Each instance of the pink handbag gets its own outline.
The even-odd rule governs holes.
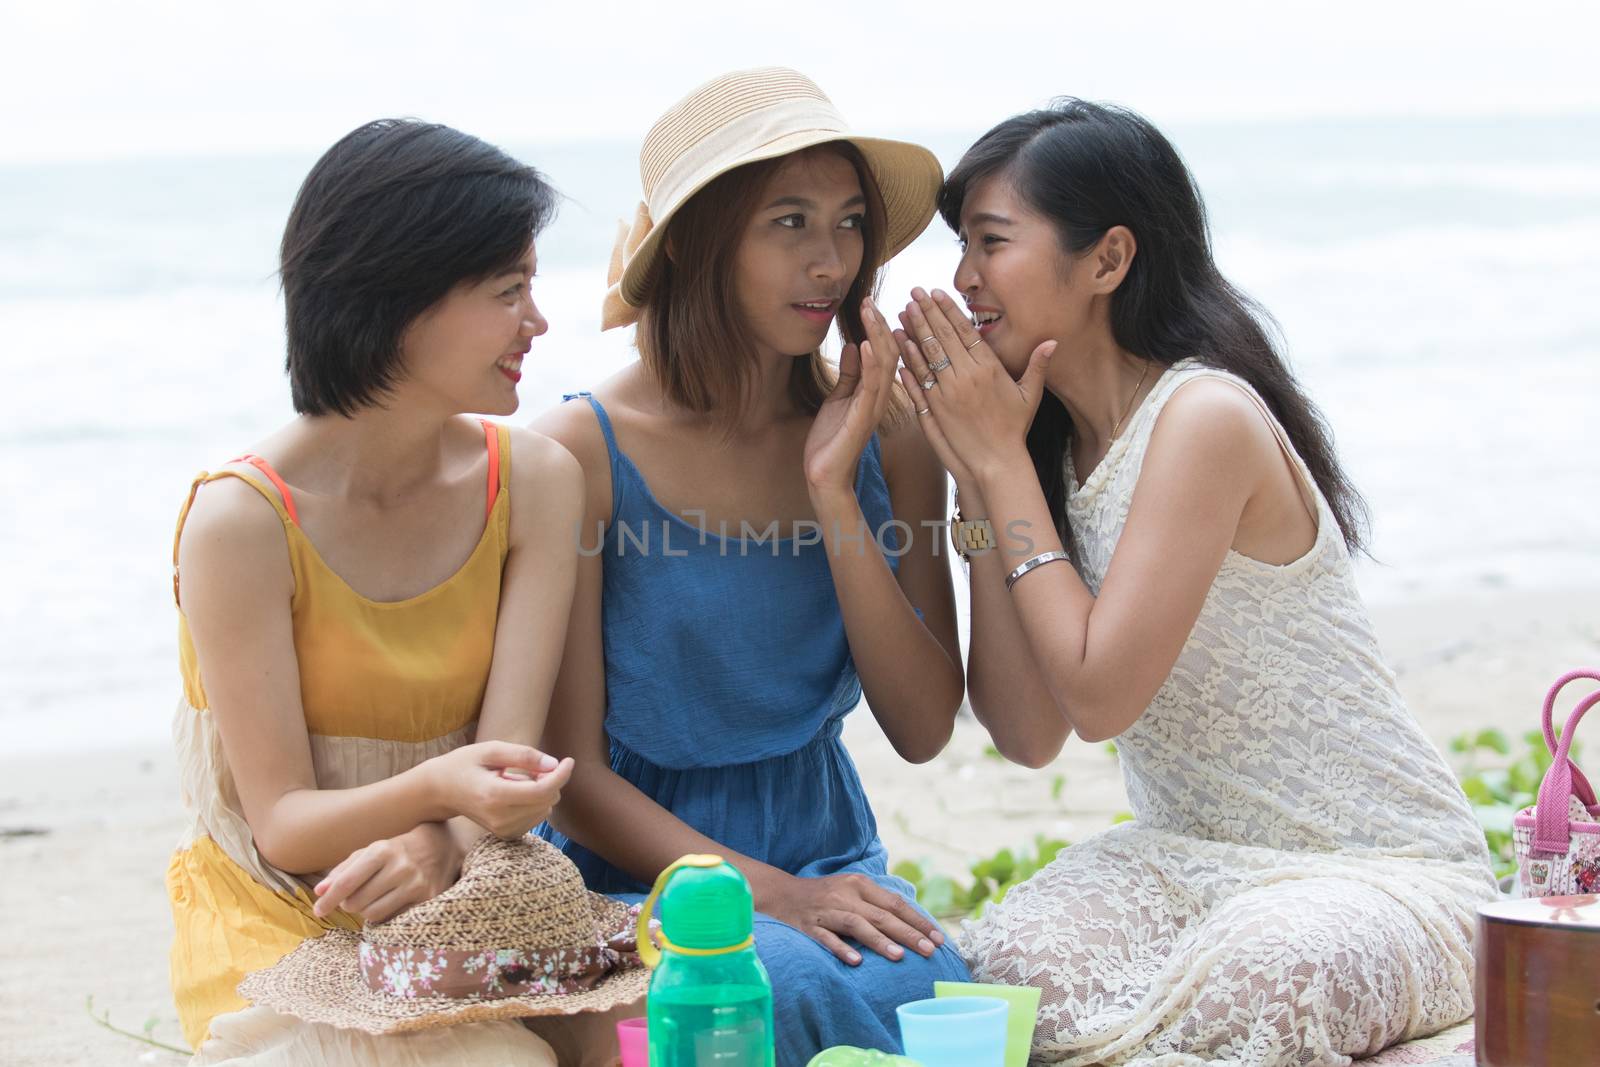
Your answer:
[[[1578,669],[1561,676],[1548,692],[1543,707],[1543,732],[1554,759],[1542,779],[1535,806],[1521,810],[1514,818],[1513,829],[1519,896],[1538,897],[1600,893],[1600,807],[1593,786],[1569,757],[1575,728],[1587,710],[1600,703],[1600,689],[1582,698],[1572,711],[1557,742],[1551,717],[1558,693],[1569,683],[1578,679],[1600,680],[1600,669]]]

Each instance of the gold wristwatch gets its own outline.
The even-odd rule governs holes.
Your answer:
[[[970,562],[969,553],[988,550],[997,547],[991,523],[986,519],[964,520],[960,512],[959,492],[956,492],[954,518],[950,527],[951,537],[954,548],[964,561]]]

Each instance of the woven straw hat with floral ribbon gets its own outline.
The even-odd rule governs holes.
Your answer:
[[[879,188],[886,214],[884,262],[914,240],[932,219],[943,174],[937,159],[928,149],[909,143],[855,135],[817,85],[800,73],[780,66],[730,72],[698,87],[663,115],[646,134],[639,163],[645,200],[638,205],[632,224],[621,223],[608,274],[609,289],[602,310],[602,330],[634,323],[650,291],[667,224],[674,213],[713,179],[744,164],[774,158],[831,141],[848,141],[862,153]]]
[[[272,967],[252,974],[238,986],[241,997],[303,1020],[379,1035],[494,1019],[600,1011],[642,998],[650,976],[635,952],[636,909],[585,889],[578,870],[557,848],[535,837],[509,843],[488,835],[467,852],[460,878],[452,888],[385,921],[366,925],[360,935],[339,928],[303,943]]]

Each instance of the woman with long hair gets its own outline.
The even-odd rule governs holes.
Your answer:
[[[965,929],[963,952],[979,979],[1037,985],[1043,992],[1034,1053],[1047,1063],[1341,1064],[1470,1015],[1474,906],[1494,893],[1483,838],[1451,772],[1405,708],[1358,596],[1350,559],[1362,542],[1363,506],[1337,459],[1327,427],[1286,366],[1257,310],[1215,267],[1200,192],[1175,149],[1150,123],[1125,109],[1069,100],[1002,122],[972,146],[946,181],[939,207],[964,248],[953,282],[965,304],[917,288],[900,319],[904,381],[929,407],[920,425],[957,482],[960,541],[969,547],[972,617],[970,703],[1005,756],[1034,767],[1051,760],[1069,734],[1117,743],[1135,819],[1070,848]]]
[[[550,830],[599,891],[638,897],[670,863],[687,853],[720,853],[749,878],[756,906],[755,946],[773,981],[779,1064],[800,1066],[830,1044],[898,1048],[895,1007],[967,972],[904,881],[890,876],[872,812],[840,735],[843,718],[862,697],[901,756],[925,762],[946,744],[964,691],[948,562],[925,526],[945,518],[945,476],[894,384],[894,337],[869,300],[880,266],[927,225],[941,172],[930,152],[912,145],[853,135],[816,85],[796,72],[774,68],[731,73],[698,88],[655,123],[640,155],[646,198],[617,247],[604,325],[635,324],[639,361],[536,423],[578,456],[588,484],[576,599],[545,746],[578,762]],[[847,342],[836,370],[819,351],[835,321]]]

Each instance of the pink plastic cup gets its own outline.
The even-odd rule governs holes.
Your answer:
[[[616,1025],[622,1067],[648,1067],[647,1020],[643,1016],[621,1020]]]

